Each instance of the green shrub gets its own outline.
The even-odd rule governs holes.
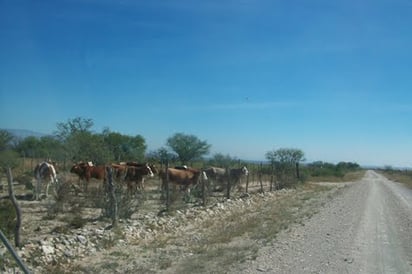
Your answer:
[[[11,238],[12,235],[14,235],[14,231],[16,226],[16,212],[14,207],[11,201],[7,199],[8,200],[1,200],[0,203],[0,228],[6,236],[7,238]]]

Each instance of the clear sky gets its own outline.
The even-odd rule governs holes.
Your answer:
[[[124,0],[62,0],[38,1],[0,0],[0,128],[25,129],[51,134],[59,123],[77,117],[89,118],[94,121],[96,133],[107,127],[113,131],[133,136],[139,134],[145,138],[150,151],[164,146],[167,138],[178,132],[193,134],[212,145],[212,155],[218,152],[243,159],[263,160],[267,151],[280,148],[298,148],[303,150],[308,161],[354,161],[364,165],[387,165],[411,167],[412,138],[412,2],[408,0],[261,0],[215,1],[173,0],[154,1]]]

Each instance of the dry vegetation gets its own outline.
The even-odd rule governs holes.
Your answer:
[[[398,170],[390,169],[386,169],[384,170],[378,171],[382,174],[387,178],[393,181],[402,183],[411,188],[412,188],[412,171],[410,170]]]
[[[343,176],[316,176],[308,176],[307,181],[310,182],[336,182],[334,183],[343,182],[356,181],[362,178],[364,175],[366,171],[364,170],[356,170],[358,171],[353,171],[345,173]]]

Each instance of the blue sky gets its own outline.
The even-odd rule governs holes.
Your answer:
[[[243,159],[262,160],[267,151],[285,147],[303,149],[308,161],[354,161],[364,165],[411,166],[412,136],[411,120],[412,106],[412,50],[412,2],[405,0],[328,1],[324,0],[276,1],[271,0],[207,1],[72,0],[68,1],[23,1],[1,0],[0,8],[0,128],[27,129],[50,134],[56,129],[56,124],[76,117],[91,118],[95,125],[94,130],[99,133],[106,127],[123,134],[144,136],[151,151],[165,145],[166,139],[178,132],[195,135],[212,145],[212,154],[218,152]]]

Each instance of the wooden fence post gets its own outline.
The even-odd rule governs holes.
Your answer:
[[[230,169],[228,168],[226,168],[227,182],[227,189],[226,198],[229,199],[230,199],[231,182],[230,173]]]
[[[16,212],[16,216],[17,220],[16,219],[15,236],[15,245],[16,247],[20,247],[20,238],[21,218],[21,209],[14,194],[13,183],[12,185],[13,179],[11,169],[12,168],[8,168],[7,170],[7,174],[9,191],[9,197],[11,201],[12,202]]]
[[[167,160],[166,164],[165,169],[166,186],[165,184],[166,198],[166,210],[169,211],[170,201],[169,184],[169,175],[168,170],[169,166],[169,162]]]
[[[201,176],[200,174],[202,186],[202,205],[205,206],[206,204],[206,196],[205,181],[203,177],[203,172],[205,171],[201,171]]]
[[[258,174],[261,188],[261,193],[262,193],[264,192],[262,178],[262,172],[263,166],[262,168],[262,164],[261,162],[259,166],[259,170]]]
[[[296,169],[296,176],[299,181],[300,178],[299,163],[300,162],[297,162],[295,163]]]
[[[249,181],[250,172],[249,172],[246,178],[246,186],[245,193],[248,193],[248,189]]]
[[[108,183],[108,187],[110,198],[111,217],[112,219],[112,227],[116,227],[118,223],[118,206],[116,197],[115,192],[115,187],[113,183],[113,171],[111,167],[107,166],[106,169]]]
[[[271,163],[271,168],[270,183],[270,191],[273,191],[274,171],[274,165],[275,164]]]

